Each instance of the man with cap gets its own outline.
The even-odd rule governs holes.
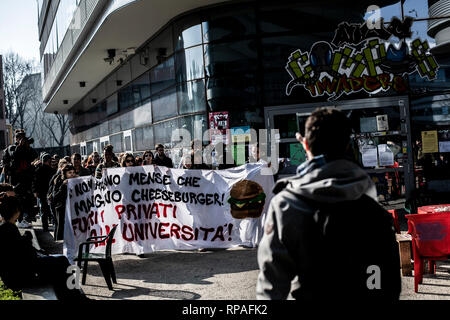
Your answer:
[[[47,201],[47,195],[50,181],[52,177],[56,172],[56,170],[52,168],[51,164],[52,158],[48,153],[43,153],[40,158],[41,164],[36,168],[35,173],[33,178],[32,189],[35,197],[39,200],[41,212],[41,217],[43,229],[44,232],[48,231],[49,220],[51,213],[49,205]]]

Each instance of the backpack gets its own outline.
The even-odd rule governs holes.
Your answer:
[[[374,200],[364,194],[360,199],[331,204],[320,203],[301,197],[303,201],[310,205],[313,209],[312,213],[304,219],[305,223],[299,241],[298,251],[292,254],[299,255],[298,259],[300,263],[298,275],[301,286],[292,293],[295,298],[305,300],[326,299],[359,299],[368,300],[373,299],[398,300],[401,289],[400,262],[399,253],[394,230],[392,216]]]

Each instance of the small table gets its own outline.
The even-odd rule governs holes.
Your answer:
[[[450,204],[438,204],[440,205],[435,205],[423,206],[418,208],[418,214],[424,214],[433,213],[437,213],[437,212],[441,213],[445,212],[446,213],[450,213]]]

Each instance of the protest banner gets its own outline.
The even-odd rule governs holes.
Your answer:
[[[89,237],[106,235],[114,225],[119,225],[112,246],[112,254],[128,253],[143,254],[166,249],[183,250],[192,250],[200,248],[228,248],[240,245],[255,246],[262,238],[264,218],[272,196],[271,191],[275,182],[272,175],[261,175],[261,170],[266,164],[256,163],[225,170],[195,170],[173,169],[153,165],[147,166],[107,169],[102,178],[98,179],[90,176],[70,179],[68,183],[68,195],[66,203],[64,243],[64,253],[72,263],[78,252],[78,245]],[[264,208],[261,217],[254,219],[234,219],[230,213],[230,190],[235,183],[245,179],[256,182],[263,188],[266,198],[261,204]],[[105,245],[92,245],[90,252],[103,253]]]

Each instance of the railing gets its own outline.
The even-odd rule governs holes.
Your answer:
[[[92,15],[95,9],[99,3],[105,1],[97,0],[81,0],[79,5],[75,13],[71,24],[65,35],[56,55],[56,57],[48,73],[45,77],[42,88],[43,97],[45,102],[49,100],[48,96],[51,92],[52,87],[56,85],[56,81],[64,65],[67,64],[67,60],[79,38],[81,33]]]

